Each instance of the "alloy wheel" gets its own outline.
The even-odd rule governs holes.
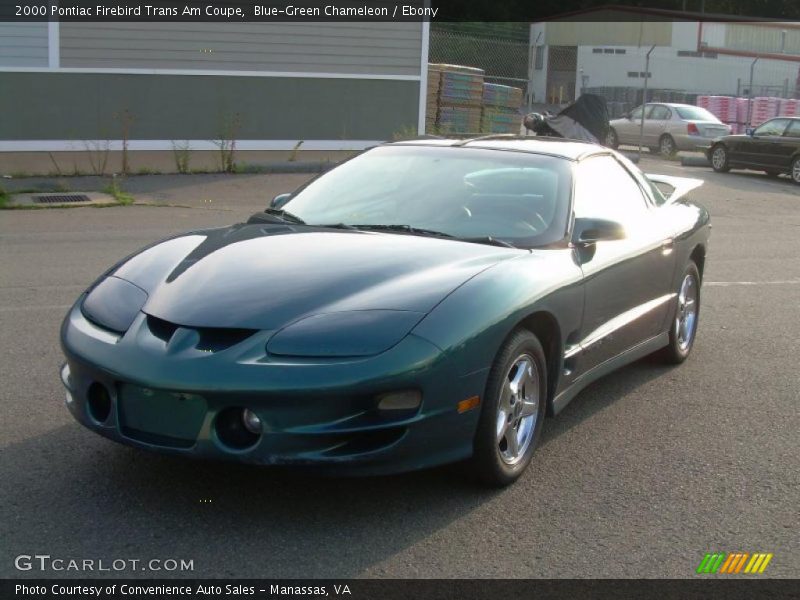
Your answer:
[[[794,162],[792,166],[792,170],[791,175],[794,182],[800,184],[800,158],[794,160]]]
[[[671,156],[675,154],[675,147],[674,142],[670,136],[665,136],[661,139],[659,148],[662,155]]]
[[[719,145],[712,153],[712,165],[715,169],[719,170],[724,169],[727,161],[727,154],[725,148]]]
[[[514,360],[506,375],[498,404],[496,419],[496,428],[498,448],[502,461],[510,466],[518,463],[525,455],[533,440],[539,413],[539,394],[540,386],[538,369],[533,357],[524,353]]]
[[[697,312],[697,282],[692,274],[688,273],[684,278],[678,296],[678,308],[675,321],[675,326],[678,347],[684,352],[691,346],[694,337]]]

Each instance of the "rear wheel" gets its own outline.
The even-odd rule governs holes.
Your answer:
[[[677,152],[677,147],[675,142],[671,135],[662,135],[659,141],[659,151],[663,156],[670,157],[674,156]]]
[[[726,147],[721,144],[714,147],[711,154],[711,165],[714,171],[719,172],[728,172],[730,169],[728,152]]]
[[[685,270],[678,289],[676,308],[672,321],[669,333],[669,345],[662,350],[662,357],[668,362],[674,364],[682,363],[688,356],[692,349],[698,324],[700,305],[700,278],[698,269],[694,262],[689,262]]]
[[[499,352],[490,372],[474,444],[473,465],[478,476],[486,484],[496,487],[505,486],[515,481],[529,464],[539,438],[545,414],[547,381],[545,356],[539,340],[529,330],[519,329],[508,338]]]
[[[793,160],[791,167],[791,178],[795,184],[800,184],[800,155]]]

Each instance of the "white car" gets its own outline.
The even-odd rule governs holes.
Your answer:
[[[663,155],[670,156],[681,150],[703,150],[709,147],[712,140],[717,137],[731,134],[731,127],[723,123],[705,108],[686,104],[664,103],[649,103],[644,106],[645,114],[642,145],[649,148],[652,153],[659,152]],[[608,147],[616,148],[620,145],[639,145],[642,111],[643,107],[639,106],[623,117],[611,121],[607,142]]]

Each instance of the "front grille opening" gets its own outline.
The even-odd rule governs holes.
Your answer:
[[[243,341],[253,335],[258,330],[227,328],[198,328],[199,337],[199,341],[196,347],[199,350],[209,352],[215,352],[223,350],[235,345]]]
[[[90,198],[86,195],[82,194],[49,194],[47,195],[42,195],[34,196],[34,202],[44,204],[90,202]]]
[[[147,325],[153,335],[167,344],[179,326],[178,325],[159,318],[148,315],[147,318]]]

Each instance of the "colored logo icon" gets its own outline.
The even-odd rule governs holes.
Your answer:
[[[752,554],[744,552],[733,553],[717,552],[719,553],[706,553],[700,564],[697,568],[696,573],[701,574],[760,574],[764,572],[773,557],[773,553],[754,553]]]

